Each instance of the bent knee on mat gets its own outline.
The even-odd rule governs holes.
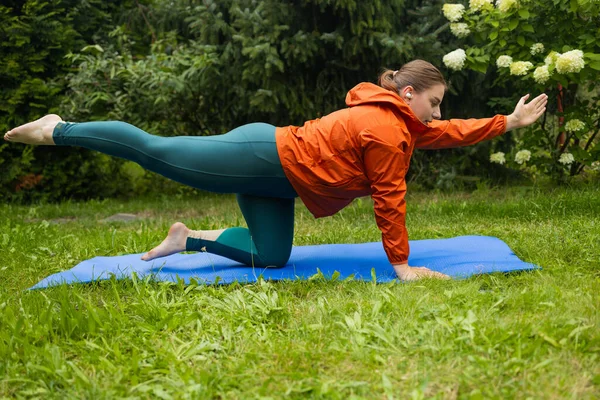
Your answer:
[[[286,254],[262,256],[261,255],[260,260],[255,260],[255,266],[262,268],[280,268],[286,265],[290,257],[290,253]]]

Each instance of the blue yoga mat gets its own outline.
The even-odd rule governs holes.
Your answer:
[[[48,276],[30,289],[37,289],[67,283],[82,283],[107,279],[114,275],[118,279],[127,279],[134,273],[139,277],[151,276],[157,281],[175,281],[182,278],[187,284],[192,279],[209,284],[213,283],[254,282],[261,276],[266,280],[306,279],[320,272],[327,277],[331,277],[337,272],[341,280],[351,276],[358,280],[371,281],[374,273],[378,282],[388,282],[397,278],[386,256],[381,242],[358,244],[332,244],[294,247],[289,262],[283,268],[252,268],[219,256],[207,253],[177,254],[145,262],[140,259],[142,253],[109,257],[96,257],[82,262],[70,270]],[[504,242],[494,237],[480,236],[462,236],[454,238],[410,241],[411,251],[409,264],[413,266],[424,266],[456,278],[463,278],[477,274],[537,269],[535,265],[521,261]]]

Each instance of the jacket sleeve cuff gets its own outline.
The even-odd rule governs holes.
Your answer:
[[[395,258],[389,257],[388,258],[391,264],[403,264],[408,263],[408,257],[399,258]]]

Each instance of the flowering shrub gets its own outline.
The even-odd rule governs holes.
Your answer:
[[[515,93],[514,105],[520,94],[546,92],[550,97],[546,114],[534,125],[517,131],[513,136],[515,145],[509,154],[498,152],[491,154],[489,161],[537,173],[545,173],[558,177],[578,174],[586,169],[596,171],[600,169],[600,71],[600,3],[595,0],[471,0],[462,4],[443,4],[443,15],[448,18],[451,34],[466,41],[462,48],[449,53],[443,57],[443,62],[450,70],[459,71],[466,68],[484,73],[490,72],[496,76],[496,85],[512,87]]]
[[[568,153],[562,153],[560,157],[559,156],[559,161],[561,164],[568,165],[572,164],[574,162],[574,158],[572,154]]]
[[[468,36],[470,34],[470,30],[467,24],[465,23],[452,23],[450,26],[451,31],[456,37],[461,38]]]
[[[581,71],[585,66],[585,62],[583,58],[583,52],[580,50],[572,50],[558,56],[555,63],[556,71],[561,74],[573,73],[577,73]]]
[[[531,152],[528,150],[520,150],[522,151],[518,151],[515,156],[515,162],[520,165],[530,160],[531,158]]]
[[[546,83],[550,77],[550,71],[548,65],[544,65],[542,66],[537,67],[533,73],[533,78],[538,84],[542,84],[542,85]]]
[[[508,68],[513,62],[513,58],[507,55],[502,55],[497,58],[496,64],[498,68]]]
[[[465,51],[462,49],[457,49],[447,54],[443,57],[443,61],[446,66],[451,69],[457,70],[461,70],[464,66],[467,57]]]
[[[465,11],[465,9],[464,5],[460,4],[444,4],[443,7],[443,13],[446,18],[450,21],[453,22],[457,21],[461,19]]]
[[[585,127],[585,123],[577,119],[572,119],[574,120],[569,120],[565,125],[565,130],[569,132],[575,132],[583,130]]]
[[[491,162],[500,164],[504,164],[506,161],[505,157],[505,153],[501,152],[499,152],[491,154],[490,159]]]
[[[500,12],[505,13],[509,12],[512,8],[516,7],[518,4],[517,0],[497,0],[497,7]]]
[[[545,47],[543,44],[544,43],[536,43],[532,45],[530,49],[530,53],[533,55],[540,54],[544,53]]]
[[[526,75],[529,70],[533,68],[533,64],[531,62],[527,61],[515,61],[517,62],[512,62],[509,67],[511,76],[512,75]]]
[[[469,9],[472,11],[479,11],[493,7],[492,3],[494,2],[491,0],[470,0],[469,3]]]

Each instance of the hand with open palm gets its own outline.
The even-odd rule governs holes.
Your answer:
[[[507,118],[507,123],[506,132],[512,129],[525,127],[535,122],[545,112],[548,99],[547,95],[543,93],[532,100],[528,104],[525,103],[530,96],[529,94],[522,97],[517,104],[514,111]]]

